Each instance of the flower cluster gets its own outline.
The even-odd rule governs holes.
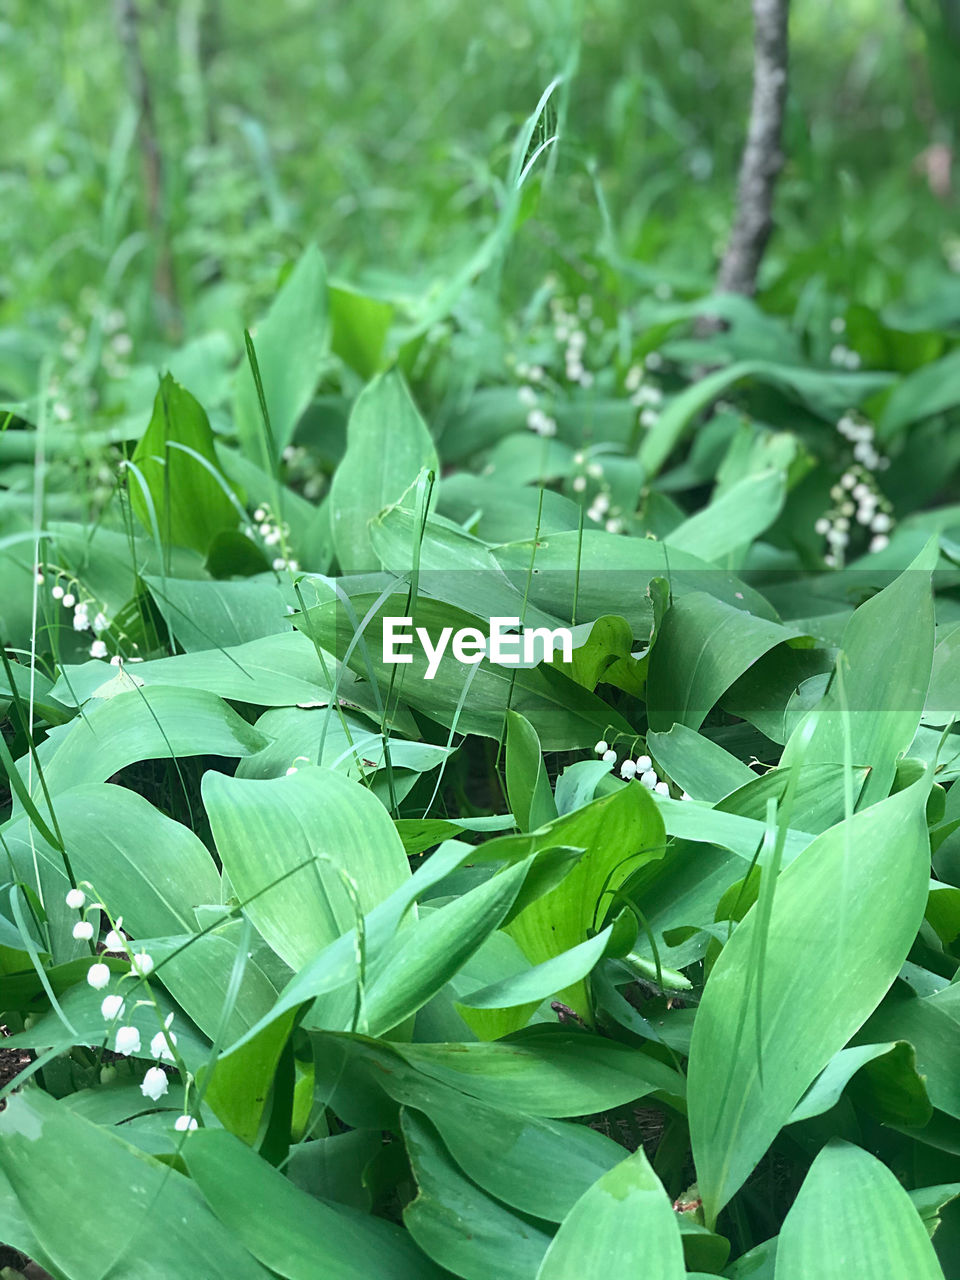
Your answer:
[[[663,392],[657,384],[644,378],[645,367],[635,364],[630,367],[625,378],[625,389],[630,393],[631,403],[639,408],[639,424],[646,429],[652,428],[659,419],[663,401]],[[649,367],[649,361],[655,356],[660,359],[657,353],[650,353],[645,364]]]
[[[311,501],[317,501],[323,496],[326,486],[326,478],[315,456],[302,445],[288,445],[283,450],[282,457],[286,467],[286,478],[291,487],[300,488],[307,499]]]
[[[288,555],[288,544],[290,536],[290,526],[274,516],[268,504],[264,503],[257,507],[253,513],[254,525],[245,526],[243,531],[248,538],[254,539],[259,537],[265,549],[278,550],[272,559],[272,568],[276,571],[288,570],[296,572],[300,569],[299,563]]]
[[[604,477],[604,468],[598,460],[588,460],[585,452],[579,452],[574,455],[573,461],[577,471],[572,482],[573,491],[578,494],[585,493],[591,481],[597,482],[599,486],[586,511],[587,518],[596,524],[602,524],[606,531],[612,533],[621,533],[624,526],[620,507],[611,503],[611,490]]]
[[[835,366],[852,371],[859,369],[861,365],[861,360],[859,354],[842,343],[837,343],[830,350],[830,362]]]
[[[103,607],[82,594],[82,588],[78,581],[59,569],[36,565],[35,570],[36,583],[41,586],[46,582],[48,572],[52,577],[51,597],[65,608],[72,611],[72,625],[74,630],[81,633],[91,631],[95,634],[90,647],[90,656],[94,658],[105,658],[109,652],[101,634],[109,632],[110,624]],[[91,619],[91,610],[96,611]]]
[[[634,758],[628,756],[621,763],[619,769],[620,775],[625,781],[637,780],[646,788],[664,797],[669,797],[670,791],[668,782],[660,778],[649,755],[641,754]],[[619,757],[617,752],[606,741],[602,739],[596,743],[594,750],[604,763],[615,768]],[[691,800],[688,793],[682,792],[682,800]]]
[[[875,445],[875,434],[873,425],[865,419],[849,412],[839,419],[836,429],[843,438],[852,444],[853,459],[869,471],[887,470],[891,464],[889,458],[881,454]]]
[[[543,437],[549,438],[556,435],[557,425],[555,418],[546,412],[542,406],[542,397],[533,384],[544,384],[545,372],[541,365],[534,364],[530,365],[521,362],[516,365],[516,375],[523,380],[517,392],[518,398],[526,411],[526,425],[528,429]]]
[[[163,1021],[162,1028],[150,1039],[149,1052],[155,1063],[146,1072],[140,1086],[143,1095],[156,1102],[169,1091],[168,1075],[160,1064],[164,1062],[176,1063],[177,1034],[171,1030],[174,1016],[171,1011]],[[101,1015],[113,1030],[113,1052],[123,1057],[142,1054],[140,1029],[130,1021],[124,1021],[128,1005],[121,992],[104,993],[101,1004]],[[135,951],[122,931],[122,917],[118,917],[103,938],[104,948],[107,953],[124,955],[129,965],[127,972],[121,975],[120,980],[145,981],[155,968],[152,956],[143,950]],[[88,913],[105,910],[101,902],[87,904],[85,889],[75,886],[66,893],[66,906],[81,913],[81,918],[73,927],[73,937],[91,942],[95,934],[93,922],[87,918]],[[88,968],[86,978],[88,985],[97,991],[105,991],[113,977],[113,969],[102,959],[97,959]],[[136,1002],[134,1009],[142,1004],[151,1005],[160,1013],[146,983],[148,999]],[[190,1116],[185,1116],[175,1125],[179,1130],[196,1126],[196,1122],[189,1126]]]
[[[894,522],[892,505],[880,491],[874,473],[889,468],[889,459],[881,454],[876,447],[873,425],[849,412],[837,422],[837,432],[852,445],[853,460],[830,491],[831,508],[815,522],[815,531],[827,541],[824,562],[831,567],[842,567],[856,525],[869,534],[868,549],[872,554],[887,548]]]
[[[587,344],[586,325],[595,334],[603,331],[603,320],[593,314],[593,299],[586,293],[579,297],[575,310],[569,301],[559,297],[553,297],[550,302],[551,318],[554,328],[554,338],[564,349],[564,362],[567,381],[587,389],[593,385],[596,376],[585,364],[585,352]]]

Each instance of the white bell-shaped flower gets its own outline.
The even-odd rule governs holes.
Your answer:
[[[101,1013],[105,1020],[112,1021],[123,1014],[124,1006],[124,999],[118,994],[111,994],[103,998],[101,1005]]]
[[[140,1087],[144,1096],[156,1101],[168,1092],[168,1079],[166,1074],[160,1067],[150,1067],[146,1073]]]
[[[114,1048],[115,1052],[123,1056],[139,1053],[141,1049],[140,1034],[138,1028],[131,1026],[123,1026],[117,1029]]]

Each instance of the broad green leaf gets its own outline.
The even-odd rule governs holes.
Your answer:
[[[296,971],[339,936],[355,926],[358,912],[365,915],[410,877],[400,839],[385,809],[365,788],[334,771],[306,766],[290,776],[267,780],[234,779],[210,770],[202,781],[203,798],[219,854],[234,891],[263,938]]]
[[[385,749],[383,736],[372,724],[347,711],[330,715],[322,703],[317,707],[279,707],[265,712],[256,722],[257,729],[272,740],[263,750],[243,760],[235,776],[247,778],[273,778],[285,775],[289,768],[315,764],[344,773],[355,780],[371,782],[373,791],[391,808],[390,788],[386,781],[387,751],[396,800],[402,800],[419,774],[438,768],[452,753],[452,748],[391,737]],[[351,697],[362,696],[370,691],[349,672],[342,683]],[[398,716],[405,728],[417,729],[416,722],[406,716]]]
[[[765,823],[759,819],[729,812],[720,806],[713,807],[657,796],[655,802],[664,824],[667,835],[710,845],[718,845],[731,851],[747,862],[752,863],[762,845],[766,829]],[[783,864],[788,864],[812,842],[812,834],[791,828],[787,831],[783,854]]]
[[[938,555],[935,539],[891,585],[858,608],[844,629],[841,641],[840,669],[820,703],[800,722],[787,744],[781,763],[788,764],[801,753],[805,763],[842,762],[849,757],[852,764],[871,767],[861,798],[862,808],[888,795],[899,759],[910,746],[919,725],[930,680],[934,645],[934,619],[930,580]],[[807,742],[810,718],[817,718],[812,735]]]
[[[805,762],[797,765],[782,765],[753,778],[718,802],[713,811],[734,814],[764,822],[768,803],[772,797],[782,802],[790,787],[790,811],[785,816],[791,826],[817,835],[845,817],[846,794],[848,786],[855,806],[869,771],[863,768],[846,769],[840,764],[814,764]],[[799,778],[791,781],[791,773],[799,768]],[[785,852],[784,863],[791,859]]]
[[[537,1003],[554,993],[569,988],[586,977],[605,953],[613,929],[613,925],[569,950],[513,975],[461,996],[460,1003],[470,1008],[485,1009],[502,1009],[530,1003]]]
[[[426,680],[427,658],[419,643],[412,645],[413,663],[398,667],[383,661],[383,618],[405,616],[406,595],[392,595],[375,610],[365,630],[365,647],[355,647],[346,662],[358,676],[376,680],[385,699],[393,683],[394,696],[448,728],[456,726],[457,731],[501,739],[508,706],[531,722],[545,751],[572,749],[610,729],[631,735],[630,723],[597,696],[579,686],[555,668],[544,664],[531,668],[495,665],[485,658],[476,666],[464,666],[447,649],[432,680]],[[295,625],[315,638],[323,647],[344,657],[354,640],[354,625],[340,602],[330,602],[311,608],[293,619]],[[424,628],[436,644],[443,628],[476,627],[486,637],[490,622],[441,602],[422,597],[416,603],[417,625]],[[365,594],[351,601],[359,620],[376,604],[378,597]]]
[[[555,784],[555,799],[559,815],[566,815],[587,805],[595,798],[598,788],[610,775],[610,765],[600,759],[579,761],[563,770]]]
[[[776,1280],[848,1280],[853,1276],[901,1276],[916,1280],[943,1280],[944,1275],[926,1230],[914,1205],[892,1172],[870,1153],[846,1143],[831,1141],[814,1162],[780,1232],[775,1273]]]
[[[907,1040],[915,1050],[918,1071],[922,1074],[933,1107],[960,1119],[960,1081],[956,1068],[960,1046],[960,985],[952,984],[933,994],[919,998],[898,984],[862,1030],[861,1039],[895,1038]]]
[[[506,778],[508,799],[520,831],[527,831],[538,828],[558,815],[542,755],[540,743],[535,730],[524,717],[512,710],[507,712],[506,755]]]
[[[439,1274],[400,1227],[349,1207],[320,1200],[306,1194],[234,1136],[223,1131],[205,1129],[190,1135],[182,1150],[187,1169],[214,1214],[235,1240],[272,1272],[292,1280],[312,1280],[320,1273],[331,1280],[429,1280]]]
[[[206,847],[190,829],[166,817],[135,792],[109,784],[87,784],[71,788],[57,798],[55,811],[77,881],[89,884],[88,897],[103,902],[115,919],[122,914],[126,930],[135,938],[191,931],[196,928],[195,905],[220,899],[220,880]],[[28,820],[24,818],[6,830],[3,836],[20,879],[37,889],[34,867],[39,869],[42,894],[54,939],[53,954],[63,959],[85,951],[70,936],[78,914],[65,906],[64,897],[70,887],[61,856],[35,833],[28,833]]]
[[[473,854],[471,847],[448,842],[364,918],[361,949],[355,928],[345,933],[309,959],[281,992],[276,1004],[233,1046],[232,1053],[288,1010],[307,1005],[324,996],[307,1019],[307,1026],[349,1027],[365,1016],[380,1032],[394,1027],[425,1004],[497,928],[525,888],[524,880],[534,881],[534,892],[544,892],[557,882],[550,859],[554,849],[510,867],[400,933],[399,927],[416,899]],[[561,875],[570,866],[566,849],[559,865]],[[538,867],[546,860],[552,873],[544,877]]]
[[[428,518],[421,529],[414,511],[400,505],[393,505],[378,514],[369,524],[369,536],[381,567],[388,573],[399,576],[409,572],[416,557],[418,589],[426,596],[445,602],[480,618],[505,617],[523,618],[525,627],[557,627],[559,620],[539,609],[530,601],[526,583],[516,584],[502,570],[493,551],[460,527],[435,516]],[[414,620],[419,624],[420,600],[413,607]]]
[[[587,850],[580,862],[558,886],[521,912],[507,929],[533,964],[538,965],[580,945],[600,929],[608,913],[620,914],[615,894],[624,880],[646,862],[662,857],[666,838],[660,817],[649,792],[639,785],[630,785],[550,823],[534,836],[538,847],[567,844]],[[583,1016],[589,1016],[589,1002],[581,982],[560,992],[559,998]]]
[[[949,1183],[908,1191],[910,1199],[923,1221],[929,1235],[933,1237],[941,1223],[940,1211],[960,1195],[960,1183]]]
[[[705,593],[694,593],[676,600],[663,619],[650,659],[648,682],[648,713],[651,729],[666,731],[679,722],[697,731],[719,698],[750,665],[775,646],[800,638],[793,629],[747,613]]]
[[[720,746],[681,723],[675,723],[668,733],[652,732],[647,736],[647,746],[654,756],[661,771],[695,799],[715,803],[740,787],[753,781],[756,776],[748,766]]]
[[[329,295],[332,351],[364,379],[372,378],[382,366],[383,348],[395,310],[391,304],[348,287],[330,284]]]
[[[437,502],[437,513],[466,527],[474,535],[491,546],[532,537],[538,526],[542,535],[576,530],[579,522],[579,505],[550,489],[539,489],[523,482],[524,468],[521,462],[504,471],[502,478],[495,474],[480,475],[462,472],[444,477],[440,484]],[[532,449],[534,473],[530,480],[548,479],[558,463],[561,471],[570,468],[570,450],[556,441],[537,438],[526,433],[520,440],[521,445]],[[543,464],[546,445],[549,460]],[[497,464],[491,459],[490,466],[497,470]]]
[[[415,1012],[449,980],[490,934],[500,926],[513,905],[533,864],[533,857],[505,870],[421,920],[398,936],[395,945],[377,957],[371,966],[362,1006],[362,1026],[372,1034],[385,1034]]]
[[[809,1085],[873,1010],[892,983],[913,942],[925,907],[929,874],[929,847],[924,812],[931,777],[926,775],[910,787],[822,834],[782,872],[776,883],[762,976],[751,969],[758,908],[752,908],[718,957],[707,983],[694,1026],[688,1077],[690,1129],[707,1226],[737,1190],[785,1123]]]
[[[930,683],[923,715],[923,724],[928,725],[944,726],[960,718],[960,623],[949,628],[938,628]]]
[[[240,926],[226,921],[220,930],[202,935],[186,935],[164,938],[138,940],[155,961],[157,977],[187,1014],[211,1040],[220,1032],[240,944]],[[278,996],[278,981],[251,951],[244,956],[239,988],[233,999],[233,1007],[226,1024],[224,1038],[227,1043],[248,1033],[253,1025],[273,1008]]]
[[[889,441],[906,427],[922,419],[955,407],[960,401],[960,354],[955,349],[939,360],[924,365],[898,382],[886,400],[878,422],[878,434],[882,440]]]
[[[665,539],[667,545],[692,553],[705,560],[721,564],[733,553],[748,546],[776,520],[782,510],[786,493],[786,477],[783,471],[770,470],[746,476],[671,532]]]
[[[263,748],[267,741],[218,696],[204,691],[157,685],[149,689],[135,687],[131,681],[131,690],[105,700],[96,700],[84,711],[84,715],[51,730],[38,751],[47,789],[52,797],[82,783],[103,782],[131,764],[146,760],[209,755],[238,758]],[[42,810],[45,805],[42,788],[34,772],[33,800]]]
[[[589,1115],[658,1091],[681,1096],[684,1088],[682,1077],[670,1067],[638,1049],[579,1030],[571,1031],[560,1025],[540,1024],[523,1029],[499,1041],[446,1045],[393,1044],[393,1048],[412,1066],[444,1083],[494,1105],[534,1115],[557,1117]]]
[[[358,937],[356,927],[340,936],[308,961],[284,988],[274,1006],[259,1019],[228,1052],[235,1052],[273,1021],[289,1010],[307,1006],[320,997],[346,991],[352,999],[346,1010],[355,1008],[355,994],[358,983]],[[363,923],[365,956],[377,957],[389,946],[402,921],[418,898],[460,865],[472,852],[471,847],[449,842],[421,865],[413,875],[367,916]]]
[[[633,1280],[643,1273],[660,1280],[679,1280],[686,1275],[682,1242],[676,1214],[660,1182],[641,1148],[606,1173],[581,1197],[561,1224],[537,1272],[537,1280],[581,1280],[592,1273],[613,1280]]]
[[[668,579],[674,600],[701,591],[757,618],[775,622],[777,615],[765,598],[731,572],[716,567],[696,556],[648,538],[629,538],[589,528],[580,533],[560,533],[541,538],[536,545],[532,581],[529,573],[533,543],[529,540],[509,544],[496,550],[496,559],[520,592],[528,591],[529,602],[552,616],[566,620],[572,617],[573,601],[577,601],[577,619],[595,619],[607,615],[623,616],[637,638],[650,636],[656,616],[656,602],[650,590],[654,579]]]
[[[529,1220],[482,1191],[459,1170],[430,1121],[406,1108],[402,1118],[402,1132],[419,1194],[404,1210],[404,1222],[412,1238],[435,1262],[467,1280],[488,1280],[493,1276],[507,1280],[531,1280],[551,1238],[533,1219]]]
[[[765,360],[744,360],[715,371],[695,382],[671,400],[642,441],[638,457],[650,480],[656,475],[699,414],[732,385],[749,377],[787,388],[834,419],[851,406],[859,404],[864,396],[889,384],[893,375],[869,371],[858,374],[827,374],[798,365],[778,364]]]
[[[329,700],[339,666],[331,655],[326,655],[328,681],[313,644],[299,632],[291,630],[283,634],[269,635],[234,646],[180,654],[146,662],[126,669],[147,687],[158,684],[207,691],[227,699],[267,707]],[[116,675],[116,670],[96,661],[68,669],[69,688],[81,703],[94,696]],[[344,695],[348,697],[353,678],[347,676]]]
[[[631,629],[624,618],[614,615],[606,615],[592,622],[573,629],[573,658],[570,664],[563,663],[561,669],[567,671],[578,684],[592,690],[601,682],[610,684],[635,694],[642,693],[645,673],[643,666],[632,656],[634,645]]]
[[[213,539],[219,532],[236,529],[240,519],[227,479],[221,474],[213,445],[213,435],[205,412],[192,395],[168,373],[161,380],[149,425],[131,459],[146,483],[159,534],[164,542],[192,548],[205,554]],[[148,499],[135,475],[131,475],[129,485],[131,506],[149,534],[154,531]]]
[[[200,1075],[201,1086],[205,1086],[205,1102],[213,1111],[225,1129],[250,1146],[255,1145],[263,1125],[265,1113],[269,1106],[279,1061],[296,1019],[295,1011],[291,1010],[264,1028],[235,1053],[220,1058]]]
[[[265,319],[254,328],[252,335],[271,424],[273,442],[279,454],[290,441],[299,419],[316,390],[327,342],[327,288],[324,262],[318,248],[313,243],[306,248],[276,296]],[[279,458],[271,458],[254,380],[248,361],[244,360],[238,369],[234,393],[234,414],[237,434],[248,456],[270,472]]]
[[[452,1156],[467,1175],[482,1188],[515,1209],[551,1221],[560,1222],[587,1188],[622,1157],[622,1147],[586,1125],[526,1115],[486,1104],[420,1078],[420,1088],[409,1088],[409,1096],[398,1099],[427,1113]],[[425,1083],[434,1085],[433,1091],[422,1088]]]
[[[281,588],[273,574],[269,579],[262,577],[220,582],[170,577],[146,577],[145,581],[170,631],[181,648],[190,652],[237,646],[264,636],[286,633],[290,630],[289,608],[296,605],[295,595]]]
[[[171,1169],[141,1154],[111,1131],[83,1119],[41,1091],[33,1088],[10,1097],[0,1119],[0,1168],[15,1192],[20,1210],[55,1269],[66,1276],[135,1275],[141,1280],[165,1280],[182,1275],[211,1276],[226,1274],[239,1280],[270,1275],[208,1209],[194,1184]]]
[[[439,467],[433,441],[400,375],[396,372],[379,376],[365,388],[355,404],[348,423],[347,450],[335,474],[331,489],[332,529],[337,558],[343,572],[359,572],[379,568],[379,561],[370,539],[369,522],[385,508],[397,502],[424,469],[436,471]],[[409,564],[394,567],[402,571],[411,568]]]
[[[821,1115],[835,1105],[851,1081],[860,1082],[859,1090],[854,1086],[852,1093],[855,1101],[863,1102],[886,1123],[921,1128],[931,1117],[932,1111],[922,1077],[916,1072],[914,1049],[904,1041],[848,1047],[838,1053],[811,1086],[791,1115],[790,1123]]]

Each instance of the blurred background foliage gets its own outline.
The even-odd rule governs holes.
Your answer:
[[[512,138],[555,73],[569,73],[546,121],[563,139],[526,197],[538,205],[513,243],[502,287],[522,299],[549,268],[591,252],[604,237],[637,272],[625,271],[619,286],[627,294],[650,275],[690,297],[708,290],[728,225],[750,90],[751,50],[749,4],[628,5],[619,0],[514,0],[479,6],[470,0],[329,0],[278,0],[258,7],[234,0],[138,0],[134,25],[141,66],[124,39],[124,5],[76,0],[8,0],[0,30],[0,109],[6,122],[0,162],[0,236],[9,248],[0,267],[0,325],[29,325],[39,334],[87,309],[121,306],[132,342],[176,341],[220,327],[234,332],[273,295],[280,270],[307,241],[317,240],[335,273],[371,288],[423,292],[462,262],[494,222]],[[960,7],[955,0],[801,0],[792,11],[791,89],[785,138],[788,160],[778,194],[778,229],[763,269],[761,301],[784,314],[823,289],[874,307],[944,289],[944,265],[960,270],[960,247],[949,170],[959,86]],[[135,101],[138,75],[148,88],[161,182],[158,201],[149,200]]]

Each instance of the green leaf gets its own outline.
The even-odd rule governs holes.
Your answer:
[[[0,1168],[17,1196],[19,1208],[54,1268],[65,1276],[136,1275],[139,1280],[166,1280],[179,1275],[213,1276],[227,1274],[240,1280],[268,1277],[268,1273],[209,1211],[193,1183],[126,1144],[117,1134],[83,1119],[41,1091],[33,1088],[10,1097],[0,1119]]]
[[[561,1224],[537,1272],[537,1280],[580,1280],[587,1275],[601,1275],[608,1280],[632,1280],[641,1275],[655,1276],[659,1280],[681,1280],[686,1274],[682,1242],[676,1214],[660,1182],[641,1148],[603,1175],[579,1200]]]
[[[681,723],[675,723],[668,733],[652,732],[647,735],[647,747],[652,752],[661,771],[695,799],[715,803],[737,789],[756,780],[753,772],[748,766],[720,746]]]
[[[314,645],[301,633],[289,631],[283,634],[269,635],[234,646],[180,654],[148,661],[129,669],[144,686],[162,685],[204,690],[224,698],[259,706],[291,706],[301,703],[329,700],[338,667],[333,655],[326,655],[329,682],[325,676]],[[70,689],[80,702],[98,696],[98,690],[106,689],[116,673],[99,662],[92,662],[66,669]]]
[[[720,697],[751,664],[775,646],[798,638],[798,633],[791,628],[751,615],[705,593],[694,593],[675,600],[663,619],[650,659],[648,683],[648,715],[651,729],[665,731],[678,722],[697,730]]]
[[[509,1008],[529,1003],[538,1003],[552,994],[579,982],[587,976],[606,951],[613,929],[612,924],[596,935],[557,956],[460,997],[458,1002],[470,1008],[491,1009]]]
[[[411,1065],[437,1080],[494,1105],[536,1116],[561,1117],[591,1115],[657,1091],[679,1096],[684,1092],[683,1079],[676,1071],[641,1050],[579,1030],[571,1031],[560,1025],[539,1023],[497,1041],[459,1044],[393,1044],[393,1048]]]
[[[558,815],[536,732],[524,717],[512,710],[507,712],[506,757],[506,777],[508,800],[520,831],[535,830]]]
[[[256,461],[270,474],[281,453],[292,438],[298,420],[310,402],[318,382],[327,341],[327,295],[325,266],[318,248],[313,243],[306,248],[277,295],[264,321],[252,333],[278,458],[269,458],[269,449],[253,376],[247,360],[239,366],[234,392],[234,415],[237,434],[249,458]]]
[[[335,474],[331,488],[332,530],[337,558],[343,572],[358,572],[379,568],[379,560],[370,539],[369,524],[383,509],[396,503],[424,469],[438,471],[438,461],[432,439],[399,373],[391,373],[378,377],[365,388],[354,406],[348,423],[346,452]],[[396,567],[403,571],[411,567],[407,564]]]
[[[954,350],[939,360],[924,365],[898,382],[887,398],[878,421],[878,436],[883,441],[889,441],[906,427],[927,417],[955,407],[960,401],[960,352]]]
[[[919,998],[898,984],[863,1029],[860,1036],[867,1040],[894,1038],[907,1040],[915,1049],[917,1068],[922,1075],[932,1106],[960,1119],[960,1080],[956,1068],[960,1046],[960,985],[952,984],[933,994]]]
[[[577,683],[590,690],[602,682],[614,685],[635,694],[642,692],[644,681],[644,669],[632,656],[634,644],[631,630],[625,619],[616,615],[606,615],[592,622],[573,629],[573,658],[570,664],[562,664],[560,669],[568,672]]]
[[[334,771],[306,766],[293,775],[267,780],[234,779],[210,770],[204,777],[201,791],[219,854],[234,891],[259,932],[292,969],[297,970],[332,941],[355,926],[358,912],[366,914],[409,879],[409,869],[400,840],[386,810],[365,788]]]
[[[467,1280],[532,1280],[551,1237],[538,1225],[483,1192],[459,1170],[430,1121],[405,1108],[402,1118],[402,1132],[418,1189],[417,1198],[404,1208],[404,1221],[411,1236],[435,1262]]]
[[[583,1124],[530,1116],[486,1104],[420,1077],[420,1088],[409,1088],[409,1096],[398,1099],[427,1113],[453,1157],[467,1175],[483,1189],[517,1210],[554,1222],[560,1222],[587,1188],[622,1158],[622,1148],[610,1139]]]
[[[540,539],[535,549],[535,572],[528,582],[533,542],[516,542],[495,549],[496,559],[520,592],[528,591],[529,602],[555,618],[570,619],[574,600],[578,619],[615,615],[623,617],[636,637],[648,637],[654,628],[659,603],[652,585],[655,579],[666,579],[675,600],[701,591],[757,618],[777,622],[777,615],[765,598],[735,575],[689,553],[648,538],[628,538],[588,528],[582,532],[560,533]]]
[[[394,313],[393,305],[377,298],[366,295],[348,286],[330,285],[329,294],[332,351],[365,380],[372,378],[381,367],[384,346]]]
[[[797,365],[777,364],[764,360],[744,360],[720,369],[698,380],[672,399],[642,441],[638,456],[650,480],[657,474],[699,414],[732,385],[749,377],[787,388],[834,421],[850,406],[859,404],[864,396],[889,384],[893,376],[885,373],[829,374]]]
[[[399,1056],[397,1047],[363,1038],[313,1033],[319,1085],[330,1090],[333,1109],[350,1124],[362,1126],[394,1125],[395,1119],[381,1099],[425,1112],[434,1123],[457,1164],[480,1187],[519,1211],[559,1223],[580,1195],[602,1174],[622,1159],[622,1147],[587,1126],[525,1114],[466,1093],[422,1072]],[[496,1058],[490,1065],[491,1078],[497,1075]],[[491,1095],[495,1089],[496,1079],[491,1079]]]
[[[565,845],[586,849],[583,858],[558,886],[528,907],[509,925],[508,932],[519,944],[530,961],[535,965],[572,950],[600,929],[608,913],[619,914],[615,895],[623,881],[646,862],[662,857],[665,847],[665,835],[658,809],[647,790],[638,784],[622,787],[612,795],[594,801],[579,810],[551,822],[535,835],[536,846]],[[559,998],[585,1017],[589,1016],[589,1003],[581,981],[559,993]]]
[[[752,908],[722,951],[708,979],[693,1029],[688,1078],[690,1129],[707,1226],[738,1189],[788,1118],[811,1082],[865,1020],[892,983],[915,938],[926,902],[929,873],[929,849],[924,810],[930,779],[927,774],[912,786],[820,835],[777,879],[767,935],[762,986],[752,969],[757,907]]]
[[[931,1119],[932,1109],[922,1077],[917,1073],[914,1050],[905,1040],[878,1044],[868,1044],[845,1048],[834,1057],[807,1092],[790,1117],[790,1124],[822,1114],[835,1105],[852,1081],[851,1096],[887,1124],[920,1128]]]
[[[545,626],[551,628],[558,625],[558,619],[541,611],[530,602],[526,583],[516,584],[501,568],[493,551],[459,527],[433,515],[422,523],[414,510],[395,504],[381,512],[369,523],[369,536],[381,567],[390,574],[405,575],[417,561],[417,581],[421,592],[485,620],[498,616],[523,618],[525,627]],[[414,607],[415,619],[420,622],[420,601]]]
[[[786,476],[783,471],[769,470],[746,476],[668,534],[664,540],[668,546],[678,548],[719,564],[736,551],[746,548],[776,520],[782,510],[786,494]]]
[[[293,593],[283,591],[272,574],[266,577],[224,582],[146,576],[144,580],[177,644],[187,652],[191,652],[238,646],[265,636],[290,632],[288,606],[296,603]]]
[[[885,589],[857,609],[845,627],[841,641],[840,671],[818,705],[798,725],[784,749],[781,764],[788,764],[802,755],[804,763],[841,762],[849,757],[852,764],[871,768],[859,802],[863,808],[888,795],[900,756],[908,750],[916,734],[930,682],[934,645],[934,615],[930,579],[939,554],[933,538],[912,564]],[[809,731],[810,721],[816,719],[811,738]]]
[[[189,1135],[183,1153],[188,1171],[214,1213],[233,1238],[266,1267],[289,1280],[313,1280],[319,1273],[330,1280],[428,1280],[440,1274],[399,1227],[351,1208],[317,1199],[300,1190],[230,1133],[205,1128]]]
[[[475,666],[464,666],[447,650],[432,680],[426,680],[427,658],[419,643],[412,646],[412,663],[399,668],[382,660],[383,618],[405,616],[406,595],[392,595],[378,605],[367,626],[365,648],[355,647],[346,662],[358,676],[375,679],[385,698],[393,682],[394,696],[448,728],[455,725],[458,731],[501,739],[508,705],[529,720],[546,751],[574,748],[610,729],[631,735],[630,724],[607,703],[546,664],[531,668],[494,665],[485,658]],[[308,609],[293,619],[296,626],[309,634],[328,650],[344,656],[354,639],[354,625],[341,603],[332,601]],[[416,624],[426,630],[435,644],[444,628],[476,627],[486,637],[490,622],[445,603],[421,596],[416,603]],[[356,616],[361,619],[380,599],[366,593],[351,600]]]
[[[123,673],[131,690],[106,699],[95,700],[80,717],[51,730],[38,751],[48,791],[52,797],[81,783],[102,782],[133,763],[146,760],[211,755],[238,758],[264,748],[267,741],[223,700],[205,691],[158,685],[148,689],[135,687],[133,678]],[[33,800],[42,811],[45,804],[40,783],[34,780]]]
[[[943,1272],[918,1212],[892,1172],[866,1150],[833,1140],[823,1149],[814,1162],[780,1231],[775,1274],[777,1280],[848,1280],[852,1276],[909,1276],[911,1280],[944,1280]]]
[[[220,899],[220,878],[205,846],[188,828],[166,817],[135,792],[111,784],[87,784],[71,788],[57,797],[56,815],[77,881],[94,886],[87,894],[103,902],[114,917],[123,914],[125,928],[134,938],[193,931],[196,927],[195,905]],[[65,906],[64,897],[70,887],[61,855],[28,829],[28,821],[24,818],[3,833],[19,878],[37,888],[34,866],[38,868],[46,913],[53,933],[53,956],[63,960],[87,948],[77,947],[71,932],[78,915]]]
[[[296,1011],[289,1011],[266,1026],[234,1053],[219,1058],[199,1075],[199,1083],[205,1090],[204,1098],[226,1130],[249,1145],[254,1146],[263,1129],[264,1117],[273,1103],[272,1095],[279,1063],[296,1021]],[[245,1003],[242,989],[237,998],[238,1005]]]
[[[192,395],[168,374],[162,378],[149,424],[131,459],[147,485],[160,535],[164,542],[193,548],[205,555],[216,534],[236,529],[241,517],[227,481],[220,470],[207,415]],[[149,534],[154,530],[146,496],[135,476],[130,476],[130,504]]]
[[[532,858],[499,873],[442,908],[433,912],[398,936],[396,945],[378,957],[371,969],[363,1004],[363,1024],[371,1034],[384,1034],[422,1007],[458,970],[490,934],[500,926],[513,904],[533,863]]]

